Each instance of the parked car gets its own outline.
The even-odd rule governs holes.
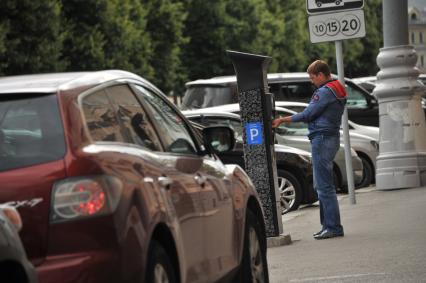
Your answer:
[[[297,148],[306,151],[310,151],[311,149],[309,140],[307,137],[307,128],[306,124],[302,122],[292,123],[294,129],[288,130],[282,127],[289,126],[282,124],[276,131],[275,139],[279,144]],[[333,169],[336,189],[340,190],[344,192],[347,191],[347,178],[345,160],[344,145],[341,144],[334,160],[334,167]],[[355,184],[360,184],[363,177],[363,172],[362,161],[353,149],[351,149],[353,172],[354,180]],[[229,112],[239,114],[239,104],[235,103],[220,106],[194,110],[202,114],[205,113],[222,111],[223,112]],[[280,109],[276,107],[276,112]],[[285,109],[281,109],[281,111],[286,111]],[[183,112],[187,114],[187,111]]]
[[[368,186],[375,181],[375,177],[376,159],[379,153],[379,144],[378,140],[365,135],[350,131],[349,133],[351,149],[351,152],[354,151],[362,163],[362,174],[360,179],[355,173],[354,180],[356,188],[364,187]],[[281,137],[285,140],[284,142],[290,143],[293,138],[299,141],[299,136],[305,137],[308,133],[308,125],[303,122],[281,124],[279,130],[284,130]],[[277,114],[282,115],[291,115],[296,112],[279,107],[276,107]],[[340,137],[342,147],[344,147],[343,129],[341,130]],[[345,163],[339,164],[339,168],[343,167]],[[280,131],[276,132],[280,134]]]
[[[317,195],[313,188],[313,182],[311,154],[306,151],[282,145],[275,144],[275,155],[277,166],[278,187],[280,194],[281,212],[283,214],[297,209],[300,204],[310,204],[317,201]],[[245,169],[245,164],[243,154],[243,142],[241,120],[239,115],[227,112],[205,112],[201,110],[188,111],[183,111],[184,115],[190,120],[203,126],[207,126],[224,125],[230,127],[234,130],[236,137],[236,143],[232,151],[224,152],[218,154],[219,158],[226,164],[237,164]]]
[[[236,80],[235,76],[224,76],[222,77],[216,77],[209,79],[197,80],[186,83],[186,89],[181,106],[183,110],[210,107],[238,102],[238,96]],[[269,87],[269,91],[274,94],[275,101],[286,101],[309,102],[316,87],[311,82],[307,73],[277,73],[277,74],[267,74],[267,80]],[[362,125],[379,126],[378,106],[377,100],[364,89],[360,87],[349,79],[345,79],[348,96],[347,104],[349,119],[354,122]],[[338,78],[334,74],[333,78]]]
[[[376,86],[376,80],[377,80],[376,76],[368,76],[366,77],[362,77],[354,78],[352,79],[354,83],[358,84],[358,85],[366,90],[373,96],[374,94],[373,92]],[[426,88],[425,86],[424,91],[424,92],[421,99],[422,108],[426,117]],[[418,78],[418,81],[425,85],[426,85],[426,74],[420,74]]]
[[[367,136],[377,141],[378,143],[379,138],[380,128],[378,127],[370,126],[366,126],[355,123],[353,121],[349,120],[348,119],[348,123],[349,129],[351,133],[355,133]],[[297,112],[302,112],[308,105],[308,103],[299,102],[287,101],[276,101],[275,106],[281,107],[287,109]]]
[[[375,181],[376,159],[379,153],[379,128],[377,127],[359,125],[349,120],[348,123],[351,146],[356,152],[363,164],[363,176],[360,182],[356,184],[358,188],[368,186]],[[298,102],[277,101],[275,104],[279,109],[283,106],[282,113],[276,113],[280,115],[290,115],[295,114],[290,111],[301,112],[309,104]],[[341,142],[343,145],[343,133],[341,130]],[[304,131],[307,133],[307,126],[303,122],[302,125],[305,125]],[[288,124],[284,127],[291,127],[292,124]]]
[[[11,283],[36,283],[37,279],[34,267],[27,258],[25,251],[23,247],[18,233],[22,227],[22,221],[19,214],[15,208],[7,205],[0,205],[0,282]]]
[[[365,89],[370,93],[372,93],[376,85],[376,80],[377,80],[376,76],[367,76],[365,77],[361,77],[353,78],[352,81]],[[424,84],[425,86],[426,84],[426,74],[419,74],[418,80]]]
[[[375,87],[376,76],[369,76],[367,77],[352,78],[353,82],[362,87],[370,93],[372,93]]]
[[[223,151],[231,148],[234,141],[232,130],[225,127],[205,128],[202,132],[204,145],[197,137],[190,123],[159,89],[137,75],[123,71],[108,71],[47,74],[0,78],[0,202],[14,205],[20,212],[25,225],[21,232],[22,240],[28,256],[35,266],[41,283],[114,282],[251,282],[255,281],[268,282],[265,229],[261,203],[250,179],[240,166],[223,164],[215,154],[219,150],[212,148],[217,135],[225,135]]]

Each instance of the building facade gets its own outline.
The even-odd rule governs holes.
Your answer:
[[[408,23],[409,37],[409,42],[416,50],[418,57],[417,66],[422,73],[426,75],[426,6],[424,5],[423,7],[419,7],[413,6],[409,7],[408,12],[409,13],[408,17],[409,25]]]

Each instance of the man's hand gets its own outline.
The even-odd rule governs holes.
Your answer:
[[[272,123],[272,128],[277,128],[281,123],[290,122],[291,122],[291,116],[283,116],[285,117],[280,117],[273,120]]]

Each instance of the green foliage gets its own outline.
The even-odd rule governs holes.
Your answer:
[[[215,75],[219,75],[223,73],[224,68],[228,67],[229,70],[233,70],[226,53],[227,46],[225,40],[227,31],[226,27],[227,21],[225,7],[226,9],[226,0],[209,1],[208,3],[204,0],[192,0],[187,3],[186,8],[188,16],[185,22],[184,35],[189,39],[182,53],[181,59],[185,68],[189,80],[200,78],[207,78]]]
[[[306,46],[309,41],[309,35],[308,31],[306,10],[304,2],[302,3],[298,0],[280,0],[279,11],[280,17],[285,25],[284,33],[279,48],[280,57],[279,62],[279,72],[284,72],[305,71],[307,64],[312,61],[309,52],[306,52]]]
[[[102,32],[105,43],[103,47],[105,69],[124,69],[136,73],[149,79],[152,79],[154,75],[154,68],[149,63],[150,58],[153,56],[151,38],[147,30],[147,22],[146,18],[148,12],[139,0],[108,0],[105,13],[100,22],[101,24],[100,29]]]
[[[104,48],[106,41],[104,34],[102,31],[101,26],[107,10],[107,0],[93,0],[89,1],[81,0],[62,0],[62,17],[64,25],[62,27],[64,30],[65,36],[63,52],[63,59],[68,62],[68,66],[67,70],[72,71],[78,71],[102,69],[105,67],[106,63]]]
[[[152,56],[149,62],[152,67],[155,71],[155,75],[152,79],[154,84],[161,86],[162,90],[168,93],[173,90],[183,86],[187,78],[184,72],[182,72],[183,67],[180,59],[182,50],[187,42],[187,38],[183,36],[184,26],[184,22],[187,16],[183,3],[171,0],[150,0],[144,1],[144,5],[148,11],[147,17],[147,25],[146,29],[150,36],[154,56]]]
[[[352,40],[344,42],[345,62],[345,74],[349,77],[364,76],[375,75],[379,70],[376,61],[380,48],[383,46],[382,27],[382,0],[370,0],[365,2],[364,11],[365,15],[366,29],[366,36],[360,39]],[[350,58],[346,64],[346,59],[347,55]]]
[[[279,55],[277,47],[280,43],[284,28],[284,22],[270,11],[268,5],[262,0],[242,0],[238,1],[229,1],[226,8],[228,18],[227,35],[226,41],[229,49],[252,53],[267,55],[274,58]],[[277,71],[278,65],[278,60],[272,60],[269,70],[273,69]]]
[[[166,92],[182,93],[185,81],[235,73],[225,50],[232,50],[265,55],[273,57],[267,72],[282,72],[305,71],[309,63],[318,58],[327,60],[335,73],[335,52],[334,43],[312,44],[309,39],[305,1],[299,0],[74,0],[1,0],[0,5],[0,75],[8,75],[30,73],[111,69],[125,69],[147,78]],[[376,59],[382,43],[382,0],[365,0],[366,37],[343,41],[345,76],[374,75],[378,70]]]
[[[0,72],[6,75],[47,72],[54,70],[60,70],[65,67],[60,58],[62,47],[63,36],[60,31],[60,5],[59,1],[53,0],[40,0],[36,1],[28,0],[1,0],[0,5]]]

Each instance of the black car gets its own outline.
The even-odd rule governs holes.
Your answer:
[[[280,195],[280,200],[283,214],[289,211],[296,210],[300,204],[310,204],[317,201],[317,195],[313,188],[313,182],[311,156],[309,152],[283,145],[275,144],[275,150],[277,166],[278,180],[278,184]],[[184,115],[191,121],[194,122],[195,127],[212,126],[228,126],[234,130],[236,137],[236,142],[232,151],[222,152],[217,153],[224,164],[236,164],[244,168],[242,132],[241,121],[239,115],[232,113],[221,112],[201,113],[194,111],[183,111]]]
[[[222,77],[215,77],[210,79],[198,80],[186,83],[186,90],[181,106],[183,110],[216,106],[238,102],[238,98],[237,85],[235,76],[224,76]],[[274,94],[275,101],[284,101],[309,102],[315,90],[315,86],[311,82],[307,73],[277,73],[267,75],[267,79],[270,92]],[[377,100],[364,89],[356,84],[350,79],[345,79],[348,96],[347,104],[349,119],[354,122],[362,125],[375,126],[379,126],[378,105]],[[334,74],[333,78],[338,78]]]
[[[372,96],[374,95],[373,92],[376,86],[377,80],[376,76],[370,76],[366,77],[363,77],[353,78],[352,81],[362,88],[366,90]],[[426,88],[425,86],[424,91],[421,100],[423,110],[426,117]],[[418,78],[418,81],[424,85],[426,85],[426,74],[420,74]]]
[[[18,212],[14,207],[4,205],[0,205],[0,282],[15,283],[33,283],[37,282],[36,271],[28,259],[20,238],[18,232],[22,226],[22,222]]]
[[[369,77],[364,77],[352,78],[352,81],[366,90],[371,94],[373,93],[374,87],[375,89],[377,79],[376,76],[367,76]],[[420,74],[418,77],[418,81],[425,85],[426,85],[426,74]],[[426,91],[425,94],[424,93],[423,98],[426,98]]]

